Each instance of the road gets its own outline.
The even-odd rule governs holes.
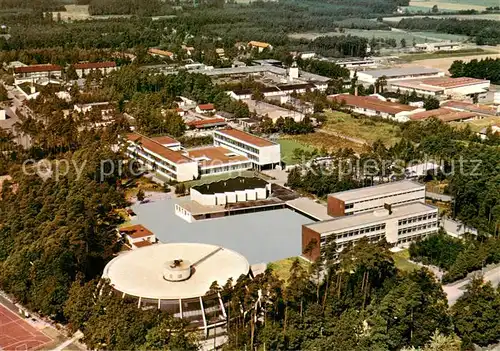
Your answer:
[[[447,295],[448,300],[448,304],[451,306],[464,294],[465,290],[465,286],[471,281],[472,275],[469,275],[469,277],[461,281],[443,286],[443,290]],[[486,271],[484,269],[484,280],[492,283],[494,287],[498,286],[500,282],[500,264],[499,264]],[[481,271],[476,272],[480,273]]]

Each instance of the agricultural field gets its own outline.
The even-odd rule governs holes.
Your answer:
[[[498,2],[494,0],[482,0],[478,1],[470,0],[443,0],[421,1],[415,0],[410,2],[410,6],[416,6],[430,8],[437,4],[439,10],[453,10],[457,11],[462,10],[467,10],[471,9],[479,11],[484,11],[489,6],[498,6]]]
[[[472,19],[495,20],[500,21],[499,14],[488,14],[466,15],[458,15],[451,14],[449,15],[432,15],[410,16],[406,16],[384,17],[383,20],[385,22],[394,24],[399,23],[402,19],[407,18],[422,18],[426,17],[433,18],[451,18],[468,19]]]
[[[430,53],[417,53],[399,56],[399,60],[400,59],[406,62],[418,61],[421,60],[449,58],[452,57],[456,58],[457,60],[462,58],[464,56],[477,55],[477,56],[481,55],[488,56],[493,54],[497,55],[495,51],[480,49],[482,48],[474,48],[476,49],[470,48],[472,49],[466,49],[454,51],[446,51]]]
[[[445,41],[463,41],[469,38],[466,36],[442,33],[428,32],[409,32],[401,31],[379,30],[348,29],[347,29],[345,29],[345,32],[305,33],[293,33],[289,35],[290,38],[295,39],[304,39],[313,40],[318,37],[325,36],[333,36],[350,35],[362,37],[369,39],[374,38],[386,38],[395,39],[398,44],[404,38],[408,45],[410,46],[414,39],[416,43],[436,42]]]
[[[377,140],[382,140],[384,144],[389,146],[394,144],[400,140],[400,128],[397,124],[393,124],[386,122],[370,118],[357,118],[345,113],[334,111],[330,111],[325,113],[327,114],[327,120],[322,128],[327,132],[331,132],[364,141],[370,145]]]
[[[89,5],[65,5],[66,11],[56,12],[52,12],[53,20],[57,20],[59,16],[62,21],[82,20],[86,20],[91,17],[88,10]]]
[[[330,134],[321,130],[314,133],[299,135],[290,136],[291,139],[297,143],[307,145],[311,147],[319,150],[324,147],[328,152],[332,152],[338,150],[342,148],[349,148],[353,149],[357,153],[361,153],[366,150],[366,145],[354,142],[341,137],[336,135]]]
[[[458,59],[465,62],[468,62],[473,59],[481,60],[487,57],[495,59],[496,58],[500,58],[500,54],[492,54],[488,53],[487,55],[480,55],[460,56],[459,58],[455,57],[446,57],[434,58],[419,60],[415,60],[411,63],[402,64],[403,67],[407,67],[416,65],[430,67],[440,69],[444,71],[447,71],[453,62]]]

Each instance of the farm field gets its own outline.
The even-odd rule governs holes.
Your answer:
[[[350,137],[363,140],[369,144],[371,144],[380,138],[387,146],[392,145],[400,140],[400,127],[397,125],[369,118],[355,118],[348,114],[335,111],[327,111],[327,120],[322,128],[328,132],[333,132]]]
[[[306,145],[310,147],[315,148],[319,150],[324,147],[328,152],[332,152],[344,148],[349,148],[353,149],[357,153],[361,153],[366,150],[366,146],[362,144],[351,141],[329,133],[320,131],[314,133],[299,135],[290,136],[292,140],[300,144]]]
[[[440,10],[466,10],[471,9],[479,11],[483,11],[489,6],[498,6],[498,2],[494,3],[496,1],[494,0],[491,1],[487,0],[476,1],[472,0],[434,0],[430,1],[410,1],[410,6],[417,6],[422,7],[431,8],[436,4]]]
[[[453,15],[432,15],[410,16],[406,16],[384,17],[383,20],[385,22],[392,23],[396,23],[400,22],[403,18],[422,18],[426,17],[433,18],[449,18],[470,19],[474,19],[495,20],[500,21],[499,14],[488,14],[466,15],[458,15],[451,14]]]
[[[416,60],[411,63],[402,64],[401,66],[404,67],[414,66],[414,65],[430,67],[439,69],[443,70],[447,72],[447,71],[453,62],[459,58],[456,57],[449,57],[445,58],[437,58],[420,60]],[[483,59],[487,57],[494,58],[500,58],[500,53],[498,54],[476,55],[464,56],[460,56],[460,60],[467,62],[473,59],[477,59],[479,60]]]
[[[487,56],[492,54],[496,55],[497,52],[489,50],[486,50],[479,48],[475,49],[466,49],[455,51],[440,52],[428,53],[418,53],[398,56],[402,60],[408,62],[431,59],[435,59],[440,58],[438,59],[453,57],[460,59],[464,56],[478,55],[483,55]]]
[[[438,42],[446,40],[453,41],[463,41],[469,38],[466,36],[442,33],[428,32],[410,32],[400,31],[378,30],[347,29],[346,29],[344,33],[336,32],[315,33],[313,32],[295,33],[289,34],[289,37],[293,39],[304,39],[313,40],[318,37],[325,36],[333,36],[350,35],[363,37],[369,39],[374,37],[379,38],[394,38],[398,44],[404,38],[407,43],[411,44],[414,39],[416,43],[434,42]]]

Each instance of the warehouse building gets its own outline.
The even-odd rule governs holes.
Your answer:
[[[260,169],[265,168],[273,168],[281,163],[280,145],[266,139],[235,129],[222,129],[214,131],[213,137],[215,146],[221,146],[229,149],[238,154],[245,156],[251,160],[256,168]]]
[[[446,108],[440,108],[438,109],[430,110],[416,113],[411,115],[410,118],[412,120],[423,120],[434,117],[446,123],[456,121],[461,122],[475,120],[483,117],[479,113],[464,111],[458,111]]]
[[[398,205],[414,202],[425,202],[425,186],[410,180],[402,180],[378,185],[329,194],[327,200],[327,211],[328,215],[337,217],[353,215],[370,211],[377,209],[383,208],[385,204]]]
[[[313,261],[321,256],[321,249],[328,240],[334,240],[339,251],[355,243],[364,237],[368,237],[369,241],[375,242],[384,239],[389,243],[400,246],[404,246],[415,240],[421,239],[438,231],[438,209],[422,202],[414,202],[395,206],[389,205],[371,212],[359,213],[351,216],[303,225],[302,230],[302,252],[303,256]]]
[[[157,244],[120,254],[106,265],[103,274],[103,278],[108,279],[115,293],[123,298],[136,301],[138,307],[145,309],[159,309],[167,312],[176,318],[180,318],[188,322],[190,328],[201,330],[207,337],[210,329],[225,326],[227,317],[225,307],[219,293],[208,293],[211,285],[215,280],[222,287],[231,278],[235,284],[241,275],[252,275],[247,259],[237,252],[219,246],[195,243],[171,243],[169,244]]]
[[[354,112],[370,116],[376,116],[401,122],[405,122],[409,120],[412,113],[423,111],[425,110],[417,107],[382,100],[375,96],[359,96],[348,94],[329,95],[328,98],[329,99],[343,105],[343,104]]]
[[[392,81],[389,88],[393,91],[407,92],[410,93],[415,92],[420,95],[431,96],[438,98],[444,98],[449,97],[460,98],[477,95],[480,99],[486,97],[490,87],[490,81],[487,80],[464,77],[458,78],[444,77],[432,78],[410,80]]]
[[[46,64],[38,64],[40,65],[20,66],[14,68],[14,73],[15,83],[18,84],[24,82],[42,78],[49,78],[53,77],[57,78],[61,78],[62,74],[62,67],[58,65]]]
[[[377,80],[383,77],[385,78],[387,82],[391,82],[395,80],[408,80],[428,78],[444,77],[445,73],[438,69],[425,67],[415,66],[414,67],[392,68],[388,69],[376,70],[368,70],[364,71],[356,72],[358,78],[359,82],[366,84],[375,84]],[[353,77],[355,72],[352,72]]]

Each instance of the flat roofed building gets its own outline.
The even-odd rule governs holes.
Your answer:
[[[400,122],[405,122],[409,120],[412,113],[424,110],[417,107],[381,100],[374,96],[357,96],[349,94],[328,95],[328,99],[335,101],[340,104],[344,104],[353,111],[359,113],[369,116],[378,116],[384,118],[391,119]]]
[[[214,146],[223,146],[233,151],[250,159],[257,168],[260,168],[269,166],[273,167],[281,163],[280,145],[263,138],[235,129],[228,129],[215,130],[213,136],[214,138]]]
[[[198,178],[198,163],[194,160],[184,155],[179,151],[175,151],[148,137],[137,133],[129,133],[127,136],[127,152],[128,156],[136,160],[149,169],[153,170],[170,179],[180,182],[192,180]]]
[[[455,78],[447,77],[440,77],[438,78],[429,78],[417,80],[412,80],[392,81],[390,84],[390,89],[395,91],[399,89],[402,92],[407,92],[411,93],[414,91],[420,95],[440,97],[453,96],[461,97],[470,96],[477,94],[480,96],[486,95],[490,87],[490,81],[486,80],[466,77]]]
[[[359,81],[363,83],[370,84],[374,84],[380,78],[385,77],[386,81],[389,82],[395,80],[412,79],[416,79],[436,77],[444,77],[445,73],[438,69],[425,67],[415,66],[411,67],[394,68],[378,70],[368,70],[356,73]],[[354,75],[354,71],[352,74]]]
[[[246,157],[240,154],[234,152],[226,148],[218,146],[212,146],[210,147],[206,147],[188,150],[187,153],[190,158],[198,162],[201,175],[209,175],[227,173],[244,170],[252,168],[252,162]]]
[[[273,50],[271,49],[273,48],[271,44],[264,42],[254,41],[250,41],[247,46],[250,48],[257,48],[258,50],[258,52],[262,52],[265,49]]]
[[[213,118],[194,120],[187,123],[185,124],[191,129],[207,129],[227,126],[227,123],[225,119],[216,117],[217,118]]]
[[[108,263],[103,272],[103,278],[109,279],[111,286],[116,294],[124,298],[135,300],[140,308],[159,309],[170,313],[173,317],[182,319],[188,322],[190,328],[202,330],[208,335],[208,329],[225,326],[226,320],[226,311],[219,294],[207,294],[211,285],[215,280],[221,286],[225,285],[228,280],[232,278],[234,284],[241,275],[251,275],[250,266],[246,258],[234,251],[219,246],[194,243],[171,243],[154,245],[120,254]]]
[[[327,213],[331,216],[343,216],[356,214],[383,208],[385,204],[389,204],[396,205],[418,201],[425,202],[425,186],[413,181],[407,180],[402,180],[373,186],[349,190],[328,195],[327,202]]]
[[[384,238],[388,243],[404,246],[411,242],[425,237],[438,231],[438,209],[422,202],[415,202],[396,206],[390,206],[370,212],[355,214],[357,215],[308,224],[302,226],[302,252],[305,257],[311,260],[316,260],[321,254],[321,249],[328,240],[334,240],[339,251],[365,237],[374,242]]]
[[[206,206],[224,205],[232,203],[249,201],[262,200],[267,198],[271,191],[271,184],[259,178],[236,177],[207,184],[198,185],[190,188],[190,194],[191,200],[195,201],[200,204]]]
[[[181,149],[181,143],[177,140],[169,136],[164,136],[151,137],[150,139],[172,150],[176,151]]]

